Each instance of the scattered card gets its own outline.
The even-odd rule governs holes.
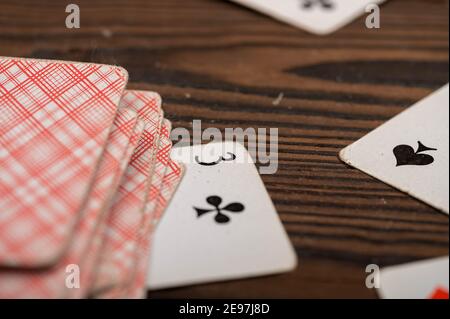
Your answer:
[[[345,0],[231,0],[265,14],[279,20],[312,33],[323,35],[331,33],[341,28],[365,12],[366,7],[370,4],[381,4],[386,0],[359,0],[355,1]]]
[[[377,290],[381,298],[388,299],[449,299],[449,256],[445,257],[422,261],[410,263],[402,265],[384,268],[380,272],[380,288]]]
[[[395,117],[340,152],[340,158],[346,163],[390,185],[399,189],[448,214],[449,209],[449,89],[448,84]]]
[[[255,166],[247,150],[238,143],[224,142],[200,146],[176,148],[172,150],[171,158],[184,164],[186,168],[185,175],[156,230],[150,258],[148,285],[149,289],[157,289],[216,281],[279,273],[291,270],[296,267],[296,255]]]

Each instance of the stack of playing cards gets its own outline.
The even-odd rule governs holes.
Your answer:
[[[143,297],[145,290],[150,239],[156,217],[162,215],[183,174],[183,167],[168,157],[172,146],[170,139],[171,123],[164,119],[160,97],[154,92],[125,90],[128,78],[127,72],[121,67],[84,63],[0,57],[0,298],[24,298]]]

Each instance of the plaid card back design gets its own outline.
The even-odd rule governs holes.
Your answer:
[[[183,177],[184,171],[184,167],[182,164],[170,159],[166,171],[157,200],[157,202],[153,217],[157,222],[153,221],[147,225],[147,229],[144,230],[145,236],[138,250],[137,263],[134,276],[127,290],[127,298],[144,298],[146,293],[147,276],[151,249],[151,234],[155,225],[162,216],[164,211],[167,207]]]
[[[75,229],[73,239],[63,257],[55,266],[35,271],[17,269],[0,273],[0,298],[52,298],[75,297],[83,297],[86,290],[86,273],[83,265],[84,261],[83,256],[89,248],[96,228],[104,207],[114,189],[114,185],[120,177],[120,166],[124,158],[124,154],[129,143],[131,135],[137,122],[137,114],[130,110],[125,109],[119,111],[116,117],[94,181],[87,205],[81,214],[80,220]],[[80,286],[76,289],[70,289],[65,282],[67,275],[66,268],[70,265],[76,265],[80,271]]]
[[[155,163],[155,168],[153,172],[152,180],[145,209],[145,216],[147,216],[146,222],[149,222],[153,220],[153,213],[154,215],[159,194],[166,170],[166,169],[169,164],[170,157],[170,152],[172,147],[172,143],[170,139],[170,134],[172,127],[171,121],[164,119],[161,128],[159,145]]]
[[[142,91],[126,91],[121,101],[121,105],[135,110],[140,118],[146,123],[144,131],[128,166],[123,181],[119,187],[114,203],[110,210],[104,235],[103,243],[93,290],[96,293],[112,286],[117,286],[127,281],[133,261],[137,244],[137,238],[143,216],[143,212],[147,198],[149,183],[152,172],[162,119],[161,100],[157,93]]]
[[[170,159],[167,166],[161,188],[160,193],[158,197],[154,215],[153,225],[156,225],[162,217],[165,209],[168,205],[176,190],[183,176],[184,170],[184,166],[180,163]]]
[[[97,270],[96,264],[98,263],[100,257],[100,253],[103,243],[103,235],[107,226],[107,220],[112,201],[105,208],[106,212],[102,215],[97,228],[93,237],[92,243],[88,251],[83,258],[85,259],[83,267],[84,272],[86,273],[85,280],[88,292],[87,293],[88,296],[93,296],[93,287]],[[145,122],[139,119],[138,121],[125,154],[125,160],[121,163],[120,172],[120,179],[117,185],[114,189],[115,190],[114,195],[117,190],[118,186],[122,182],[125,171],[142,135],[145,127]]]
[[[7,267],[43,267],[53,263],[61,256],[68,243],[90,188],[128,77],[126,71],[119,67],[93,64],[26,59],[0,58],[0,166],[2,170],[0,177],[0,265]]]
[[[94,241],[96,233],[105,217],[112,203],[113,198],[123,177],[126,168],[130,160],[132,153],[135,148],[144,128],[144,123],[138,119],[137,113],[132,110],[125,108],[120,108],[115,121],[120,129],[110,136],[112,143],[108,143],[104,156],[110,154],[114,156],[115,161],[109,160],[111,164],[109,175],[100,167],[99,172],[104,172],[104,174],[98,175],[94,183],[94,189],[99,191],[92,193],[87,206],[89,210],[75,234],[76,242],[75,246],[79,246],[77,257],[80,268],[80,288],[69,290],[68,298],[81,298],[88,295],[90,281],[92,282],[94,273],[92,265],[95,261],[95,256],[91,253],[96,249]],[[89,238],[89,242],[80,240],[80,238]],[[130,123],[127,126],[124,120],[126,120]]]
[[[153,173],[151,177],[151,184],[149,190],[147,201],[144,212],[144,216],[139,228],[137,248],[133,260],[134,265],[131,269],[134,273],[138,264],[137,258],[139,257],[138,251],[142,248],[139,247],[144,244],[147,237],[151,235],[147,231],[149,223],[151,225],[152,216],[157,203],[157,199],[169,159],[169,156],[172,145],[170,139],[171,123],[167,119],[163,119],[160,134],[158,146]],[[102,293],[96,296],[98,298],[103,298],[105,299],[126,297],[127,288],[129,284],[124,285],[126,286],[117,286]],[[135,275],[129,277],[131,278]]]

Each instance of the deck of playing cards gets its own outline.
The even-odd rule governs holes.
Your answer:
[[[296,256],[251,158],[243,146],[235,143],[216,144],[179,149],[174,153],[170,136],[171,124],[163,115],[160,96],[155,92],[125,90],[128,78],[127,71],[117,66],[72,62],[11,58],[0,58],[0,288],[0,298],[142,298],[148,289],[260,275],[287,271],[296,266]],[[164,214],[186,169],[189,174],[170,210]],[[244,193],[245,183],[237,183],[240,177],[252,185],[252,191]],[[227,179],[212,186],[213,180],[218,180],[226,175]],[[190,154],[195,155],[195,161],[184,158]],[[241,261],[228,265],[232,260]],[[199,258],[183,258],[188,255]]]
[[[164,118],[159,95],[153,92],[125,90],[128,78],[127,71],[117,66],[70,62],[0,57],[0,298],[29,298],[142,297],[146,289],[147,258],[155,217],[161,216],[183,174],[183,166],[168,158],[172,144],[169,138],[171,123]]]

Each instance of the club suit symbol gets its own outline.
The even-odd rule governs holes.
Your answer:
[[[245,207],[240,203],[234,202],[236,203],[231,203],[221,208],[220,207],[222,203],[222,198],[218,196],[209,196],[206,200],[208,204],[214,207],[211,209],[206,209],[194,207],[197,213],[197,217],[199,218],[204,215],[215,211],[215,221],[220,224],[225,224],[230,222],[230,217],[224,214],[224,212],[237,213],[244,211]]]
[[[397,167],[399,166],[412,165],[423,166],[431,164],[434,162],[434,158],[430,155],[426,154],[423,154],[423,152],[432,151],[437,151],[437,149],[428,147],[423,144],[418,140],[418,148],[416,152],[411,146],[407,145],[399,145],[394,148],[393,151],[397,161]]]
[[[321,5],[322,8],[327,9],[332,9],[334,8],[334,4],[330,1],[332,0],[303,0],[302,8],[309,9],[315,6],[316,5]]]

